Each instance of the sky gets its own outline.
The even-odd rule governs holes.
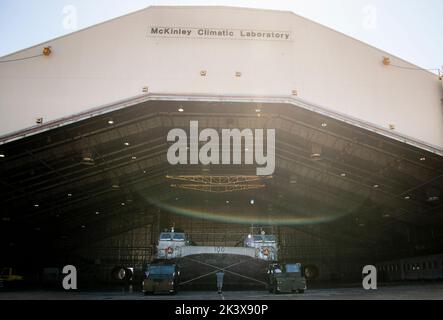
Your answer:
[[[184,0],[167,1],[157,0],[40,0],[36,1],[24,0],[0,0],[0,57],[54,38],[152,5],[223,5],[293,11],[295,13],[353,37],[424,68],[435,69],[443,68],[443,0],[437,0],[268,0],[228,0],[224,1]]]

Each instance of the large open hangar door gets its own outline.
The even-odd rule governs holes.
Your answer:
[[[191,234],[200,245],[238,243],[241,234],[247,234],[251,224],[274,226],[280,242],[282,258],[318,266],[323,280],[343,280],[358,278],[361,264],[412,255],[434,253],[442,250],[443,224],[442,218],[443,158],[438,152],[387,133],[316,110],[311,110],[297,100],[229,98],[153,97],[146,96],[55,122],[45,124],[1,139],[0,178],[1,198],[0,229],[2,261],[34,273],[43,268],[70,263],[78,265],[95,280],[108,281],[113,267],[121,264],[139,269],[152,258],[159,232],[173,223]],[[179,128],[189,132],[190,121],[198,121],[200,129],[276,129],[275,171],[271,176],[254,180],[256,165],[171,166],[166,159],[168,148],[167,136],[170,129]],[[226,180],[221,191],[200,186],[209,177]]]

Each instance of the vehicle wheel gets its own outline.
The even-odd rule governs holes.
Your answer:
[[[319,270],[317,266],[313,265],[308,265],[303,268],[303,274],[307,280],[314,280],[318,278],[319,276]]]
[[[123,267],[118,266],[114,268],[113,268],[111,272],[112,273],[112,277],[116,280],[120,280],[121,281],[125,279],[126,275],[126,269]]]
[[[295,291],[297,292],[295,293],[300,294],[304,294],[304,290],[302,289],[300,289]]]

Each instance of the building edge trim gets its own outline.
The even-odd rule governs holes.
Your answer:
[[[157,93],[151,93],[136,96],[128,99],[121,100],[84,111],[73,115],[48,122],[45,124],[27,128],[0,136],[0,146],[15,141],[54,129],[78,122],[84,120],[109,113],[146,102],[153,101],[174,101],[181,102],[185,101],[200,102],[219,102],[242,103],[276,103],[293,105],[313,112],[351,125],[386,137],[418,148],[443,157],[443,148],[422,141],[405,135],[394,132],[382,127],[342,113],[337,112],[294,96],[261,96],[231,95],[183,94]]]

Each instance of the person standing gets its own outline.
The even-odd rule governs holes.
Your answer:
[[[216,273],[217,283],[218,294],[221,294],[222,292],[223,283],[224,277],[224,272],[221,270],[220,270]]]

